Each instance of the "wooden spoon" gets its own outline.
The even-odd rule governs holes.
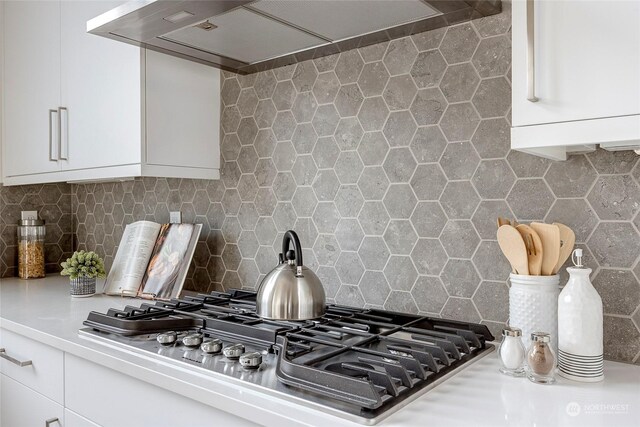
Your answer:
[[[497,219],[497,224],[498,228],[502,226],[503,225],[510,225],[510,220],[505,218],[499,217]]]
[[[537,276],[541,275],[541,271],[543,256],[543,249],[541,240],[537,232],[527,225],[523,224],[519,224],[516,228],[521,235],[525,243],[527,250],[529,274]]]
[[[564,264],[573,251],[575,243],[575,234],[572,229],[565,225],[560,223],[553,223],[553,225],[557,226],[559,230],[560,234],[560,248],[558,261],[554,269],[553,274],[556,274]]]
[[[515,228],[510,225],[502,225],[497,232],[497,239],[500,247],[503,253],[511,265],[513,270],[518,274],[525,275],[529,275],[527,251],[523,238]]]
[[[541,272],[542,275],[552,275],[559,260],[560,248],[560,232],[557,225],[533,222],[530,225],[538,234],[542,243],[543,253]]]

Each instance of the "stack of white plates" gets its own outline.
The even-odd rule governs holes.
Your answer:
[[[600,381],[604,378],[603,367],[603,355],[595,356],[589,356],[577,355],[559,350],[558,353],[558,361],[559,375],[566,378],[578,381],[587,382],[595,382]]]

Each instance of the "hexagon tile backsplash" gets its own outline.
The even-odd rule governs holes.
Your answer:
[[[73,185],[73,207],[78,247],[102,251],[111,262],[125,224],[143,218],[167,222],[170,210],[182,210],[184,221],[204,223],[204,231],[188,279],[187,288],[204,291],[242,287],[255,288],[263,275],[275,266],[283,231],[293,227],[300,235],[307,264],[319,274],[331,301],[354,306],[373,306],[487,323],[496,335],[508,319],[508,265],[495,243],[496,217],[564,222],[574,229],[604,303],[606,358],[633,362],[640,358],[640,213],[640,162],[633,152],[609,153],[601,150],[560,163],[509,151],[510,89],[510,17],[507,9],[499,15],[249,76],[225,73],[222,88],[222,180],[141,179],[120,183]]]

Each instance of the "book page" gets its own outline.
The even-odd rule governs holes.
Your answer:
[[[202,226],[201,224],[164,224],[159,232],[153,253],[143,280],[140,295],[145,298],[166,299],[175,298],[182,288],[195,248]]]
[[[148,221],[139,221],[128,225],[125,229],[121,240],[112,266],[107,277],[105,284],[104,293],[111,295],[136,296],[140,287],[156,241],[162,225]]]

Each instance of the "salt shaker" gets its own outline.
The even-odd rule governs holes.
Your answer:
[[[525,353],[525,349],[521,339],[522,333],[520,329],[512,327],[508,327],[502,330],[503,339],[498,349],[498,353],[502,364],[500,371],[504,374],[516,377],[520,377],[525,375],[524,367]]]
[[[545,332],[535,332],[531,334],[531,344],[527,352],[527,361],[528,369],[527,376],[530,381],[542,384],[551,384],[555,382],[554,371],[556,364],[556,358],[550,346],[550,334]]]

